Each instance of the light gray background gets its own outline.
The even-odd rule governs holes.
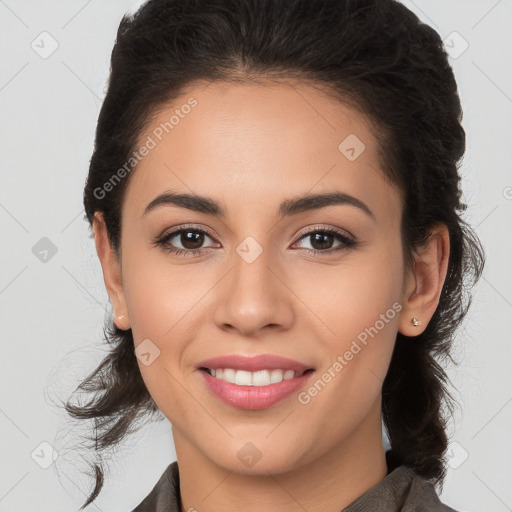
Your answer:
[[[73,1],[0,0],[0,227],[1,231],[0,274],[0,327],[2,335],[0,365],[0,511],[77,511],[93,482],[79,472],[85,460],[71,448],[79,429],[63,422],[62,412],[52,405],[56,397],[66,398],[75,386],[101,359],[102,326],[105,310],[110,311],[97,256],[83,214],[82,193],[93,144],[94,131],[108,73],[110,54],[122,13],[135,10],[141,1],[105,0]],[[458,81],[467,136],[467,151],[463,162],[464,198],[470,207],[466,217],[475,227],[487,252],[487,264],[484,276],[476,288],[472,308],[457,340],[455,353],[462,365],[448,369],[462,408],[451,427],[451,460],[441,499],[458,511],[512,511],[512,379],[511,375],[512,347],[509,325],[512,311],[512,241],[512,139],[511,0],[403,0],[406,5],[440,33],[454,52],[451,62]],[[86,510],[125,512],[132,509],[151,489],[175,455],[168,421],[146,427],[118,452],[99,499]],[[50,239],[58,251],[43,263],[31,250],[44,236]],[[56,52],[44,59],[30,46],[34,40],[41,52],[50,50],[51,40],[40,35],[45,30],[59,43]],[[52,446],[60,453],[55,463],[44,469],[39,465],[52,462]],[[459,56],[465,40],[470,45]]]

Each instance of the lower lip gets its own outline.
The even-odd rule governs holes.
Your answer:
[[[239,408],[254,410],[267,408],[279,402],[300,389],[314,372],[310,371],[298,377],[265,386],[253,386],[233,384],[214,377],[204,370],[199,370],[209,389],[226,404]]]

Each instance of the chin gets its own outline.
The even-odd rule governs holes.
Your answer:
[[[258,443],[258,441],[236,442],[228,446],[218,443],[222,447],[220,452],[213,452],[205,453],[212,463],[229,471],[240,474],[251,475],[281,474],[293,470],[300,465],[300,454],[295,446],[283,447],[281,443],[279,447],[275,446],[268,440]]]

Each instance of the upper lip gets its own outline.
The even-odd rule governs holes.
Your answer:
[[[244,370],[253,372],[259,370],[272,369],[293,370],[296,372],[304,372],[312,367],[295,360],[271,354],[263,354],[255,356],[247,356],[236,354],[220,356],[201,361],[197,366],[199,368],[220,369],[224,369],[228,368],[238,370]]]

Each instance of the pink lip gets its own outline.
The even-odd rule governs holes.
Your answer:
[[[232,384],[212,376],[204,370],[199,371],[210,390],[225,403],[238,408],[254,410],[267,408],[277,403],[300,389],[306,382],[314,372],[309,372],[295,378],[264,386],[252,386]]]
[[[252,386],[232,384],[214,377],[205,371],[200,369],[200,373],[209,389],[226,404],[243,409],[263,409],[274,405],[302,387],[314,372],[310,372],[288,380],[263,386]],[[292,370],[299,373],[303,373],[312,367],[291,359],[269,354],[264,354],[251,357],[234,354],[225,356],[220,356],[202,361],[198,364],[197,368],[246,370],[251,372],[268,369]]]
[[[197,368],[223,369],[228,368],[239,370],[244,370],[253,372],[259,370],[272,369],[293,370],[297,372],[303,372],[312,367],[291,359],[269,354],[264,354],[251,357],[233,354],[234,355],[220,356],[205,360],[197,364]]]

